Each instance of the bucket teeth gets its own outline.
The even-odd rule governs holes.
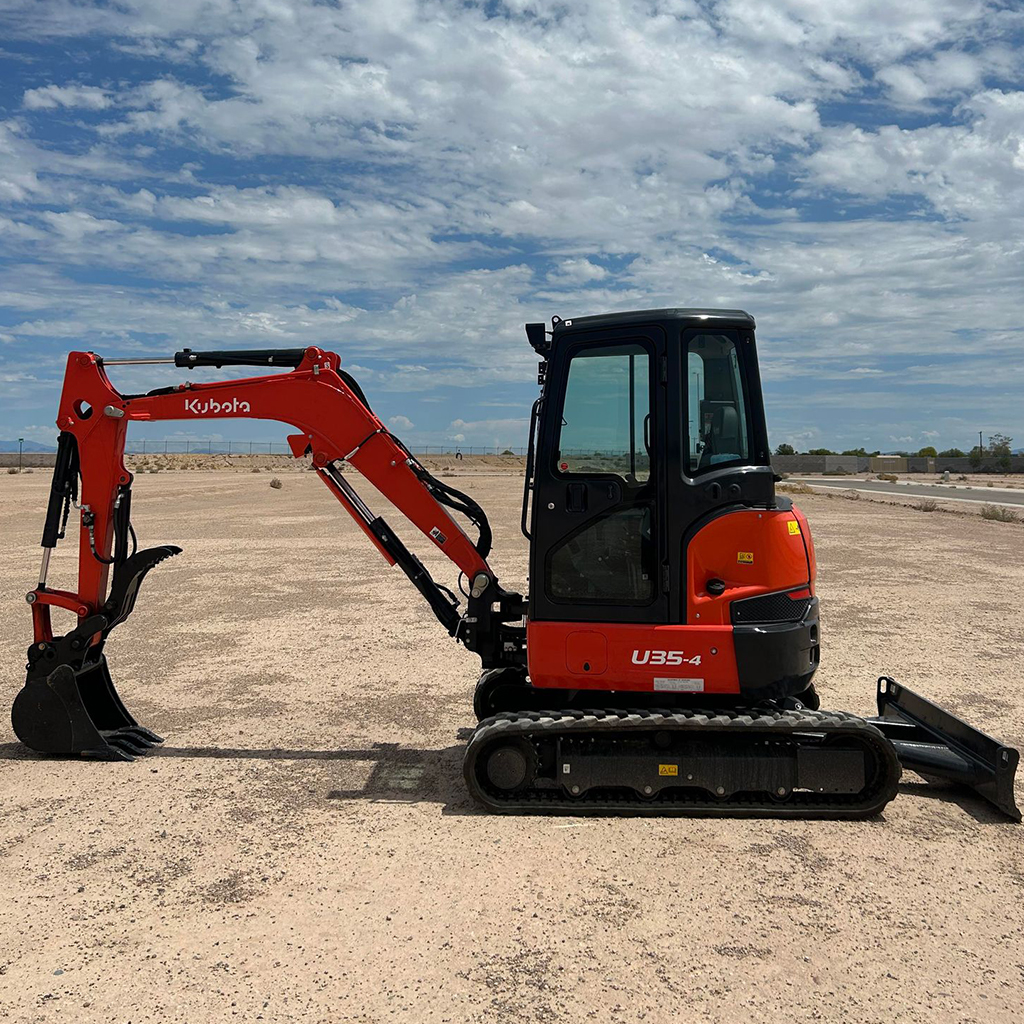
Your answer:
[[[118,730],[114,732],[103,734],[103,737],[111,748],[121,751],[130,755],[142,755],[153,745],[132,736],[130,730]]]
[[[164,743],[164,738],[147,728],[140,725],[132,726],[132,731],[149,741],[150,745],[158,745]]]
[[[162,738],[158,736],[150,730],[138,725],[126,727],[118,731],[126,736],[133,742],[141,746],[146,749],[148,749],[163,742]]]

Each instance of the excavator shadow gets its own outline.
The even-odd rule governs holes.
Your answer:
[[[297,761],[335,762],[370,766],[368,774],[360,787],[330,789],[325,793],[328,801],[365,800],[382,803],[441,803],[445,815],[483,815],[485,811],[474,804],[466,789],[462,774],[462,761],[466,749],[462,743],[439,749],[412,748],[395,743],[378,743],[363,749],[320,749],[183,747],[161,746],[150,751],[143,760],[147,763],[169,758],[186,758],[228,760]],[[19,743],[0,744],[0,760],[60,760],[50,755],[36,753]]]

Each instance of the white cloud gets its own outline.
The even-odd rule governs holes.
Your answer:
[[[82,108],[96,111],[105,109],[112,104],[107,92],[99,88],[91,86],[66,86],[46,85],[48,86],[27,90],[23,96],[23,104],[27,110],[43,110],[60,108]]]
[[[392,416],[388,419],[388,425],[397,430],[410,430],[416,425],[406,416],[400,414]]]

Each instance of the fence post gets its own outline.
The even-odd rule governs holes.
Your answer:
[[[189,454],[190,442],[186,439],[185,446],[185,454]]]

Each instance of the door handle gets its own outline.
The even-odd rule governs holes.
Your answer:
[[[576,482],[567,484],[566,497],[566,511],[573,513],[582,513],[587,511],[587,484],[580,482]]]

